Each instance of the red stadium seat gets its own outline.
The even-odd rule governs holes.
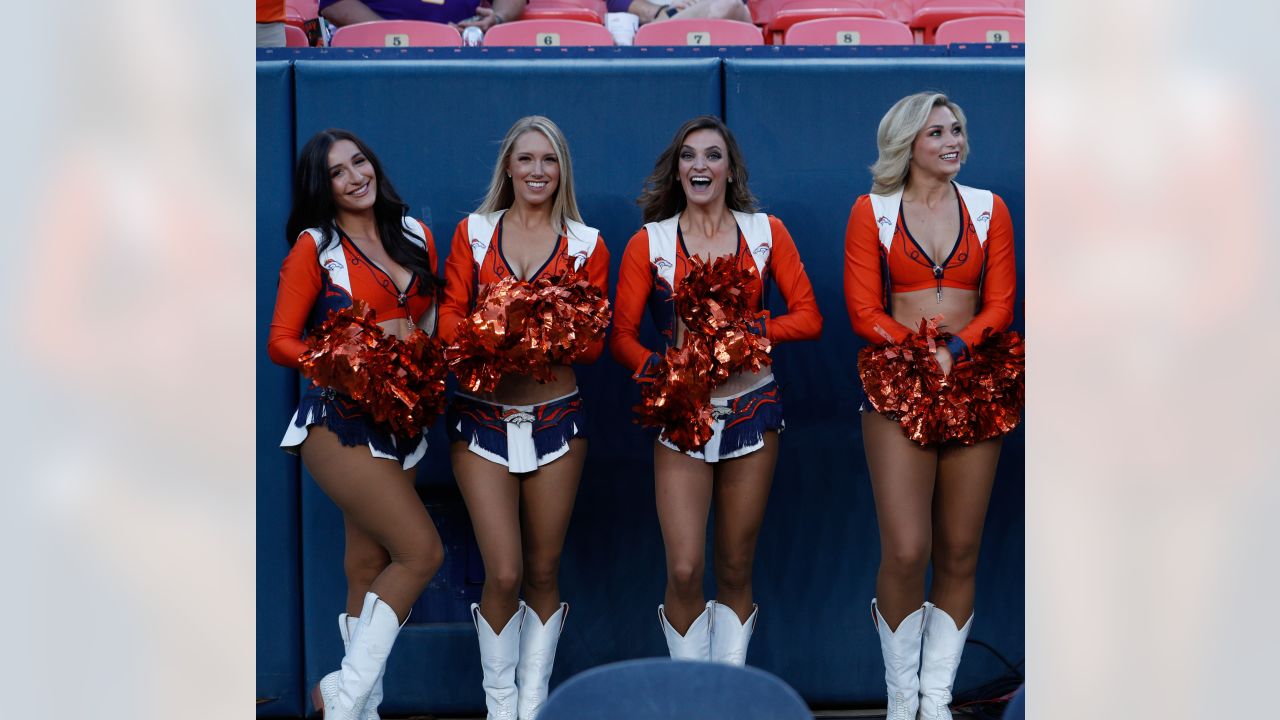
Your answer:
[[[822,18],[796,23],[785,32],[784,45],[913,45],[915,40],[911,31],[905,24],[894,20],[854,17]]]
[[[285,24],[285,31],[286,47],[307,47],[311,45],[305,32],[301,29],[291,24]]]
[[[867,0],[868,6],[880,9],[885,13],[886,18],[899,21],[905,24],[911,20],[915,11],[915,3],[911,0]]]
[[[736,20],[702,18],[698,19],[676,19],[646,24],[639,28],[634,39],[634,45],[639,46],[764,45],[763,37],[759,28],[752,24]]]
[[[545,47],[568,46],[614,46],[613,36],[602,24],[573,20],[534,19],[514,21],[493,26],[485,34],[483,43],[486,47],[497,46],[526,46]]]
[[[1004,0],[916,0],[915,11],[909,24],[913,30],[917,32],[923,44],[935,44],[934,36],[938,26],[947,21],[971,17],[990,16],[1003,16],[1024,17],[1024,11],[1006,5]]]
[[[1025,43],[1025,19],[1021,17],[1005,16],[983,16],[951,20],[943,23],[936,29],[935,44],[942,45],[953,43]]]
[[[422,21],[402,20],[382,20],[343,26],[336,30],[330,41],[331,47],[459,47],[463,44],[460,33],[456,28],[446,24]]]
[[[784,0],[777,8],[775,14],[765,25],[765,34],[771,44],[781,44],[786,30],[796,23],[822,18],[843,17],[866,17],[884,19],[885,15],[881,9],[869,6],[860,0]]]
[[[318,0],[286,0],[286,15],[295,15],[303,20],[313,20],[318,18]]]
[[[606,3],[602,0],[530,0],[520,16],[519,20],[550,19],[577,20],[602,24],[607,13]]]

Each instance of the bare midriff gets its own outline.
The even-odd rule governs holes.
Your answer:
[[[938,323],[939,332],[955,333],[967,326],[973,319],[977,312],[979,296],[977,291],[957,288],[943,287],[940,297],[934,288],[905,292],[893,293],[891,299],[892,315],[895,320],[914,332],[919,330],[921,320],[942,316]]]
[[[462,391],[468,395],[491,403],[505,405],[539,405],[571,394],[577,389],[575,373],[570,365],[552,365],[552,371],[556,379],[546,383],[540,383],[531,377],[523,375],[511,375],[501,378],[495,390],[489,393],[473,393]]]

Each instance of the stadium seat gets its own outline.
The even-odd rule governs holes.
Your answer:
[[[757,668],[706,662],[674,662],[664,657],[623,661],[592,668],[568,679],[552,692],[538,714],[539,720],[689,720],[813,720],[813,715],[797,692],[776,676]]]
[[[643,46],[762,45],[764,41],[760,29],[753,24],[734,20],[701,18],[697,19],[676,19],[642,25],[635,34],[634,45]]]
[[[939,25],[950,20],[972,17],[989,16],[1003,16],[1024,17],[1025,13],[1021,10],[1007,6],[1003,0],[915,0],[915,10],[909,25],[918,35],[919,41],[923,44],[936,44],[934,36]]]
[[[868,6],[880,9],[884,12],[887,19],[896,20],[906,24],[911,20],[915,11],[915,2],[912,0],[867,0]]]
[[[519,20],[546,19],[577,20],[602,24],[607,13],[606,3],[601,0],[530,0],[524,9]]]
[[[303,20],[313,20],[318,18],[318,0],[286,0],[286,15],[294,15]]]
[[[913,45],[914,39],[911,30],[904,24],[894,20],[854,17],[822,18],[796,23],[785,32],[784,45]]]
[[[981,16],[946,21],[937,27],[934,44],[943,45],[954,43],[1025,43],[1025,21],[1024,17],[1002,16]]]
[[[794,6],[798,7],[811,6],[841,6],[848,7],[852,10],[860,10],[867,11],[861,16],[872,17],[886,17],[887,13],[880,6],[884,0],[831,0],[816,3],[811,0],[749,0],[748,4],[754,24],[763,26],[768,25],[784,7]],[[911,0],[900,0],[910,7]],[[880,9],[880,13],[868,12]]]
[[[463,43],[458,29],[446,24],[422,21],[402,20],[382,20],[343,26],[336,30],[330,41],[331,47],[460,47]]]
[[[602,24],[574,20],[534,19],[514,21],[493,26],[485,34],[483,42],[484,46],[528,46],[545,47],[568,46],[614,46],[613,36]]]
[[[307,47],[311,45],[305,32],[301,29],[291,24],[285,24],[285,31],[286,47]]]
[[[820,18],[843,17],[866,17],[884,19],[885,15],[881,9],[870,6],[860,0],[783,0],[772,17],[765,25],[764,32],[770,44],[781,44],[786,30],[797,23]]]

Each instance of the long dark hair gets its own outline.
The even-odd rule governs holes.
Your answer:
[[[340,231],[336,222],[336,208],[329,171],[328,154],[336,141],[347,140],[352,142],[371,164],[377,180],[376,196],[373,208],[375,223],[381,243],[388,256],[419,277],[418,294],[436,294],[445,282],[435,275],[427,251],[417,243],[425,239],[403,225],[408,207],[395,190],[376,155],[355,135],[345,130],[332,128],[317,133],[303,146],[294,175],[293,203],[286,227],[287,240],[291,247],[304,230],[318,227],[325,235],[325,249],[334,242]]]
[[[744,158],[732,133],[720,119],[714,116],[704,115],[685,122],[676,132],[670,144],[657,159],[652,173],[646,181],[644,190],[636,202],[643,208],[644,222],[656,222],[673,216],[687,207],[687,200],[679,178],[679,152],[689,134],[699,130],[709,129],[719,132],[725,140],[732,182],[728,184],[725,199],[728,209],[753,213],[756,209],[756,200],[748,188],[748,174]]]

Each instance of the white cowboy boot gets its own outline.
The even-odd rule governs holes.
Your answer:
[[[374,685],[366,704],[363,713],[357,716],[364,720],[380,720],[376,710],[383,697],[383,678],[381,673]],[[341,613],[339,617],[339,626],[344,648],[344,653],[349,649],[352,632],[359,621],[359,617],[353,618],[346,613]]]
[[[970,630],[973,618],[972,613],[962,628],[958,629],[952,617],[940,607],[930,604],[924,625],[922,659],[920,674],[920,706],[916,720],[953,720],[949,707],[953,697],[951,692],[966,640]]]
[[[486,696],[487,720],[517,720],[517,702],[516,669],[520,654],[520,642],[521,626],[527,609],[521,601],[517,609],[500,633],[495,633],[480,613],[478,603],[470,606],[477,630],[483,674],[483,686]]]
[[[744,667],[748,647],[758,616],[758,605],[753,605],[753,611],[746,622],[741,622],[734,610],[725,604],[715,603],[713,629],[711,640],[711,661]]]
[[[339,670],[327,674],[312,690],[312,701],[326,720],[363,720],[362,714],[374,686],[380,678],[401,625],[393,609],[371,592],[366,594],[360,617],[350,634],[348,647]]]
[[[562,602],[559,608],[544,624],[533,609],[525,608],[525,619],[520,632],[519,661],[516,671],[516,679],[518,690],[518,700],[517,707],[519,720],[534,720],[547,697],[556,649],[569,606]]]
[[[665,614],[664,605],[659,604],[658,611],[661,626],[665,636],[671,658],[677,660],[709,661],[711,657],[711,627],[714,615],[714,601],[708,601],[704,610],[693,622],[682,637],[669,623]]]
[[[903,619],[896,631],[892,631],[878,610],[877,602],[874,598],[871,603],[873,617],[879,636],[884,663],[888,702],[886,720],[914,720],[919,708],[920,679],[919,675],[922,632],[928,603]]]

